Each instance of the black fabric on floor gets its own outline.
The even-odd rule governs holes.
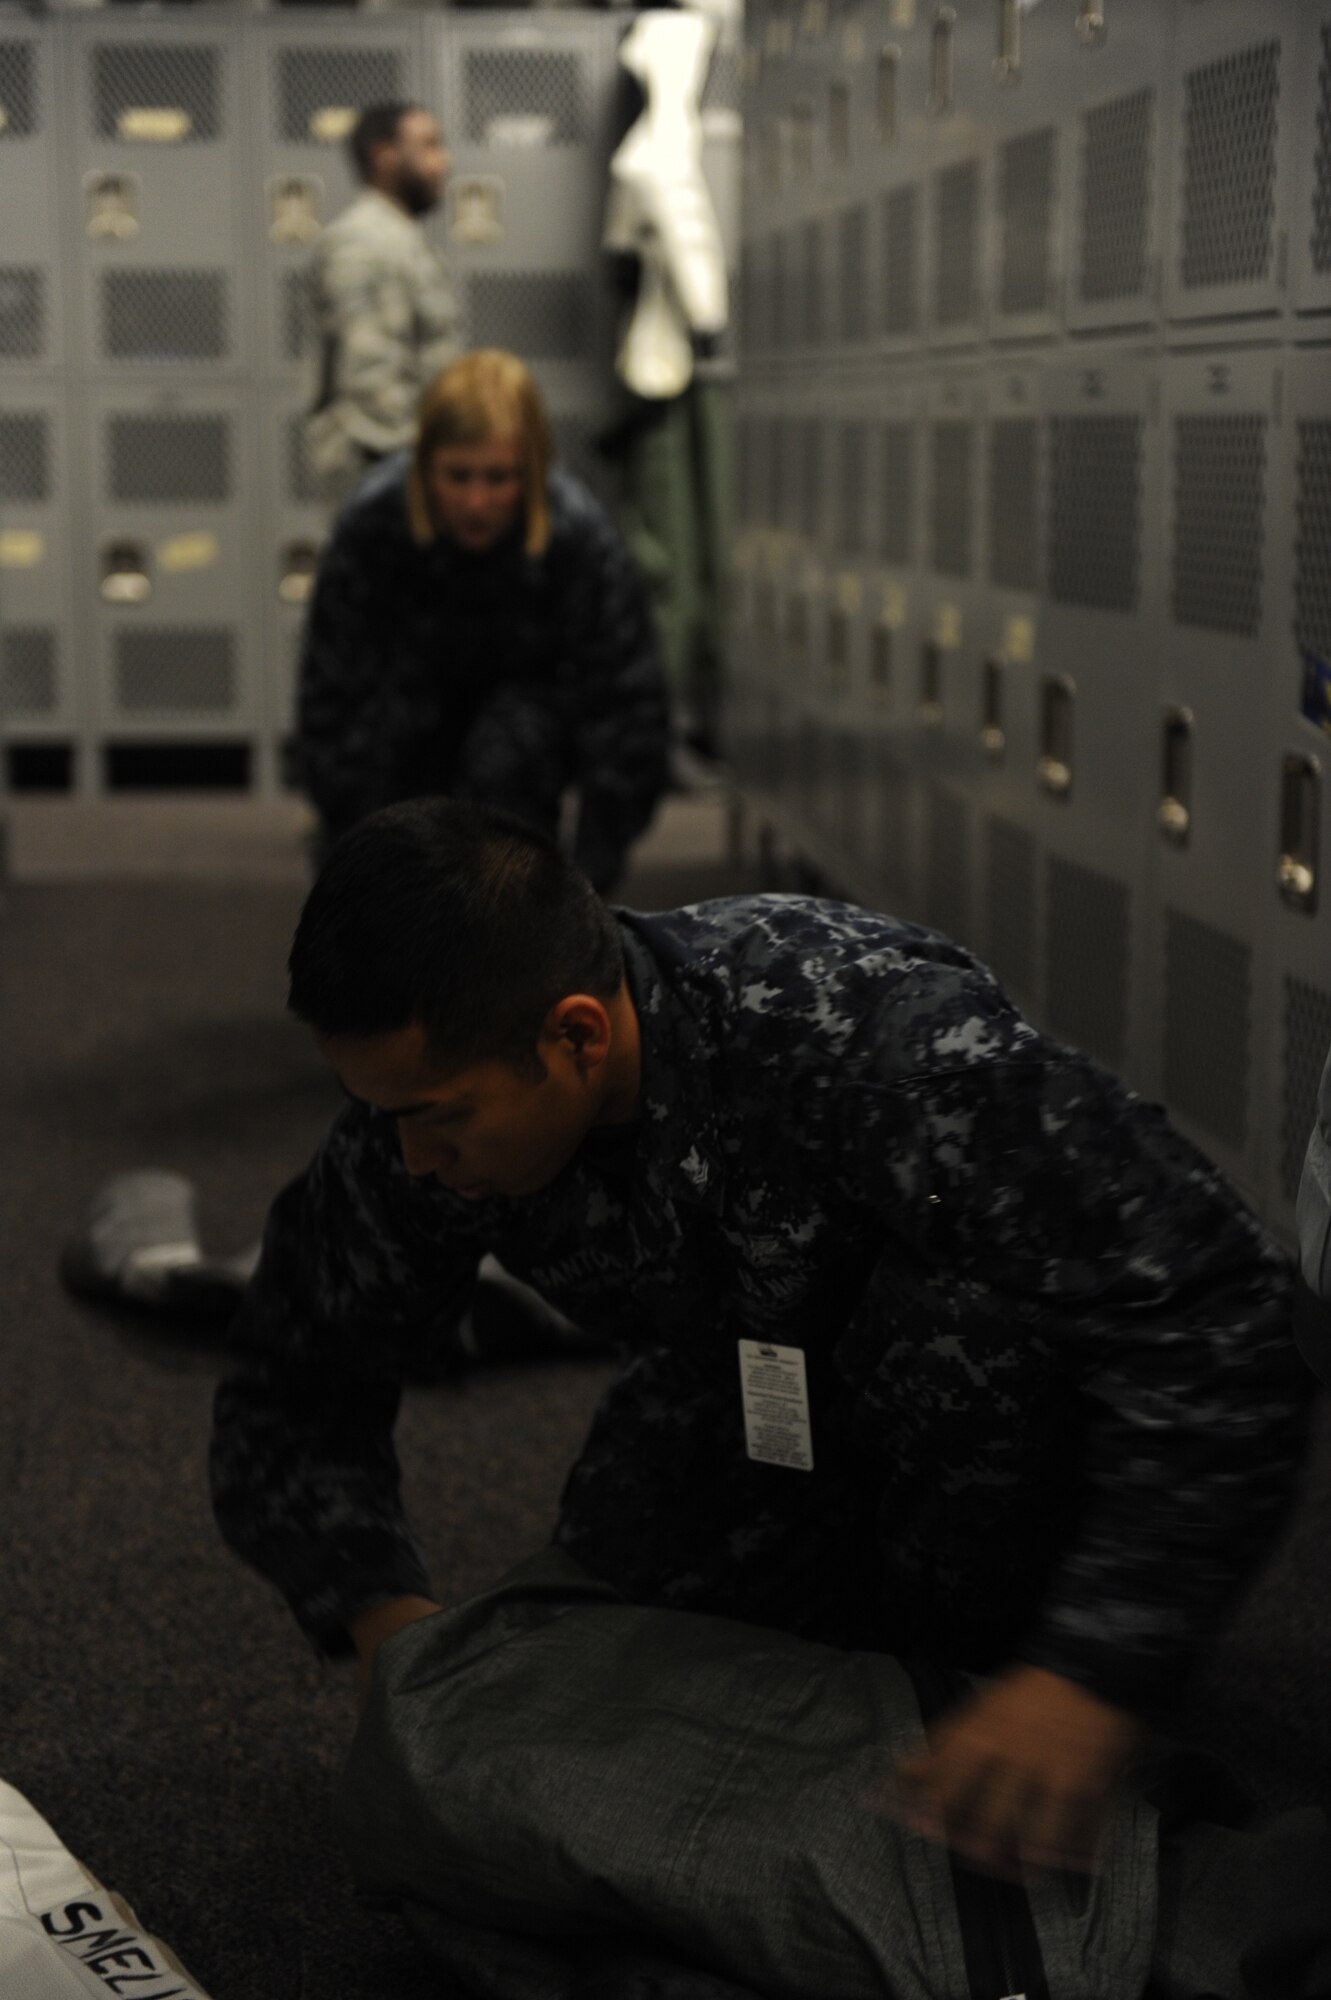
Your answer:
[[[0,924],[0,1509],[0,1767],[107,1886],[119,1889],[219,2000],[442,2000],[438,1979],[399,1920],[358,1909],[330,1827],[330,1802],[355,1719],[349,1677],[310,1656],[282,1604],[220,1546],[208,1508],[203,1468],[217,1350],[70,1301],[55,1277],[59,1247],[102,1179],[133,1164],[174,1167],[198,1185],[201,1237],[211,1251],[239,1250],[259,1228],[270,1195],[309,1155],[335,1105],[335,1091],[304,1034],[282,1016],[284,963],[300,887],[90,883],[12,888]],[[560,1484],[609,1369],[593,1358],[519,1368],[407,1394],[399,1435],[409,1503],[446,1601],[477,1591],[547,1537]],[[1197,1734],[1232,1757],[1249,1788],[1269,1804],[1331,1801],[1331,1598],[1325,1580],[1331,1525],[1331,1426],[1321,1410],[1313,1478],[1280,1549],[1199,1680],[1190,1710]],[[753,885],[739,876],[698,869],[638,873],[624,897],[650,908]]]

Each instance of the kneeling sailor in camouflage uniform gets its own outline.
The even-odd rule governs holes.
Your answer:
[[[555,1540],[632,1601],[723,1613],[845,1645],[932,1656],[997,1677],[935,1728],[929,1749],[899,1768],[899,1811],[984,1867],[1087,1865],[1117,1773],[1275,1531],[1300,1453],[1307,1380],[1288,1334],[1288,1266],[1216,1170],[1149,1105],[1024,1021],[978,962],[940,935],[837,902],[760,895],[649,916],[607,909],[544,837],[475,807],[434,799],[378,812],[342,838],[310,894],[293,944],[291,998],[352,1097],[308,1169],[276,1201],[237,1333],[244,1352],[216,1401],[213,1471],[217,1516],[229,1542],[277,1584],[318,1649],[358,1655],[364,1685],[381,1639],[438,1608],[401,1507],[392,1438],[403,1374],[461,1311],[486,1251],[581,1324],[622,1340],[626,1356],[567,1483]]]

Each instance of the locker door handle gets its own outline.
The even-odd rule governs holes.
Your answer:
[[[1073,707],[1076,686],[1068,676],[1047,676],[1042,685],[1041,708],[1041,752],[1036,768],[1039,785],[1052,796],[1065,801],[1071,794],[1073,773]]]
[[[311,176],[284,176],[270,179],[267,185],[269,212],[268,238],[275,244],[307,243],[319,234],[323,187],[322,180]]]
[[[897,90],[901,50],[896,44],[887,44],[881,50],[878,63],[877,94],[877,121],[880,143],[889,144],[895,140],[897,133]]]
[[[1189,839],[1191,823],[1193,713],[1185,707],[1173,707],[1166,711],[1163,730],[1163,760],[1162,793],[1157,817],[1160,833],[1177,846],[1185,846]]]
[[[92,240],[129,241],[139,235],[140,181],[136,174],[96,172],[85,175],[83,182],[85,205],[85,234]]]
[[[935,640],[925,640],[921,649],[919,711],[921,720],[929,727],[940,726],[944,718],[942,679],[943,649]]]
[[[1318,902],[1317,862],[1320,814],[1320,767],[1316,759],[1300,752],[1285,755],[1282,771],[1280,855],[1278,873],[1279,894],[1286,903],[1303,914],[1314,915]]]
[[[950,5],[938,8],[933,27],[931,54],[931,84],[929,100],[929,110],[938,116],[950,110],[953,102],[956,11]]]
[[[982,672],[980,743],[986,755],[994,761],[1001,761],[1005,754],[1006,738],[1004,715],[1006,660],[1002,654],[992,654],[982,662]]]
[[[1079,39],[1086,45],[1097,45],[1104,41],[1106,30],[1104,0],[1080,0],[1076,26]]]
[[[105,602],[117,604],[137,604],[146,601],[153,594],[147,551],[140,543],[116,542],[107,545],[103,553],[100,595]]]
[[[279,570],[278,595],[285,603],[304,604],[312,594],[318,565],[319,549],[314,542],[296,541],[286,544],[280,555]]]
[[[1020,68],[1020,14],[1018,0],[998,0],[998,48],[994,63],[994,73],[1000,81],[1016,81]]]
[[[876,707],[883,709],[890,706],[893,658],[893,628],[885,623],[879,623],[874,629],[872,637],[870,668],[870,681],[873,700]]]

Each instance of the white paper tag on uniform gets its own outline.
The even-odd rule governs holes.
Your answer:
[[[750,1460],[802,1470],[813,1470],[813,1460],[809,1406],[804,1352],[798,1348],[745,1339],[738,1340],[747,1452]]]

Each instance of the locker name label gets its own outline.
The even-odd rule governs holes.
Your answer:
[[[11,530],[0,532],[0,568],[27,569],[40,566],[44,560],[46,551],[45,537],[36,531]]]
[[[358,114],[354,106],[324,106],[313,112],[309,121],[309,131],[311,139],[320,143],[336,143],[346,138],[355,124]]]
[[[195,532],[173,537],[159,544],[157,551],[158,564],[162,571],[175,574],[210,568],[217,563],[220,553],[217,537],[209,533]]]
[[[1004,632],[1003,650],[1008,659],[1019,664],[1028,664],[1034,659],[1035,645],[1035,630],[1034,621],[1027,617],[1012,617],[1007,621]]]
[[[128,106],[120,111],[117,121],[118,136],[123,140],[151,143],[176,143],[187,137],[193,126],[192,115],[184,107],[162,106]]]

